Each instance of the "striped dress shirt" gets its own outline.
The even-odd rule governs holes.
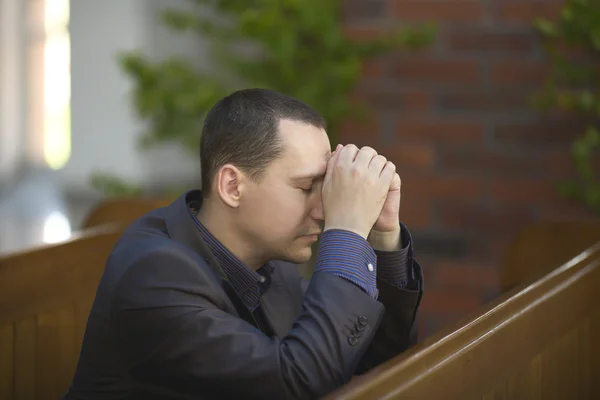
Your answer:
[[[321,235],[315,268],[315,272],[321,271],[334,274],[350,281],[358,286],[373,298],[377,298],[378,294],[376,281],[377,277],[396,287],[405,288],[409,280],[408,271],[408,251],[411,244],[409,240],[401,250],[386,252],[373,250],[367,241],[358,234],[343,230],[333,229],[325,232]],[[199,207],[189,204],[190,215],[208,246],[220,263],[231,284],[247,308],[252,312],[258,307],[262,293],[267,289],[273,267],[269,262],[255,271],[248,267],[236,257],[203,226],[196,217]]]

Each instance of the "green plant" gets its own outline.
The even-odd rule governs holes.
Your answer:
[[[216,101],[232,91],[245,87],[271,88],[296,97],[310,104],[321,112],[328,122],[330,139],[334,143],[341,121],[353,117],[359,118],[369,116],[364,106],[353,101],[351,96],[361,75],[362,62],[402,49],[411,49],[428,45],[435,33],[435,27],[429,24],[396,30],[371,39],[352,40],[345,35],[340,16],[342,0],[189,0],[193,3],[195,12],[168,10],[161,15],[162,22],[177,32],[194,32],[211,43],[208,58],[212,65],[204,69],[197,68],[189,61],[182,58],[173,58],[156,64],[137,52],[120,55],[120,65],[135,83],[133,98],[134,108],[140,118],[148,122],[149,127],[141,136],[142,147],[154,146],[167,142],[173,142],[196,153],[203,116]],[[97,174],[92,179],[97,188],[114,195],[138,195],[142,190],[113,177]],[[210,5],[212,12],[206,12]]]
[[[543,19],[537,21],[536,26],[545,39],[545,48],[551,62],[551,72],[544,91],[540,97],[540,104],[544,110],[554,108],[578,115],[589,123],[587,130],[573,143],[571,153],[579,175],[579,179],[562,182],[559,190],[566,196],[575,198],[581,201],[596,215],[600,215],[600,181],[594,170],[594,160],[599,156],[600,142],[600,76],[599,72],[600,40],[600,3],[596,0],[567,0],[558,20],[553,22]]]

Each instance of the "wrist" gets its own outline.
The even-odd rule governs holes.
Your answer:
[[[342,225],[325,225],[323,230],[323,234],[324,233],[329,230],[341,230],[351,232],[356,234],[360,236],[364,239],[367,240],[369,234],[358,229]]]
[[[401,230],[398,225],[398,228],[392,231],[381,232],[373,229],[369,234],[367,238],[368,242],[374,250],[383,251],[397,251],[402,248],[401,237]]]

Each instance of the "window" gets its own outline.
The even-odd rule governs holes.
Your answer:
[[[35,164],[44,164],[54,169],[60,169],[68,162],[71,151],[71,132],[70,103],[71,93],[69,20],[69,0],[30,0],[28,5],[29,31],[28,62],[28,146],[29,159]]]

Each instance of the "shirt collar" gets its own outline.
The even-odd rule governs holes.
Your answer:
[[[193,202],[187,204],[190,211],[190,216],[194,221],[202,237],[221,265],[221,266],[234,289],[244,304],[250,311],[254,311],[258,307],[261,295],[266,291],[270,282],[270,276],[274,268],[268,263],[260,268],[257,272],[247,266],[233,254],[209,232],[207,228],[198,221],[197,214],[200,208],[200,204]]]

